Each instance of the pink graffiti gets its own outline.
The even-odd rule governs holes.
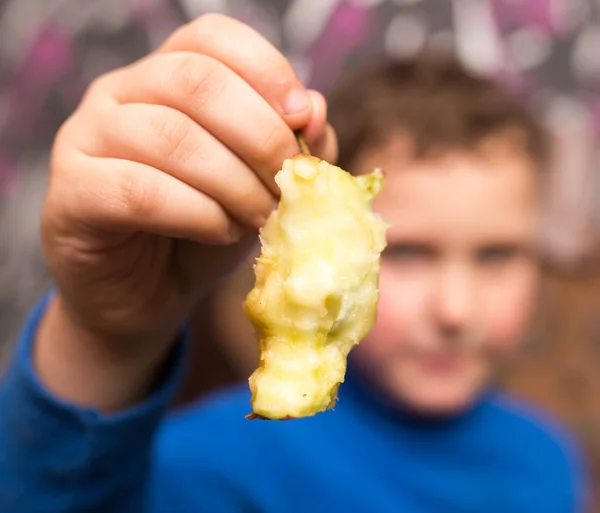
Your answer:
[[[46,26],[40,32],[38,36],[34,41],[28,54],[15,72],[7,89],[7,95],[9,99],[9,109],[7,126],[11,127],[11,136],[29,137],[30,133],[38,126],[39,117],[43,111],[46,94],[53,84],[71,68],[74,58],[74,50],[71,38],[59,28],[55,26]]]
[[[14,190],[17,184],[17,176],[12,165],[7,161],[0,156],[0,198],[7,196]]]
[[[363,42],[370,38],[376,26],[375,13],[371,10],[343,1],[336,10],[319,38],[312,48],[309,56],[313,64],[313,78],[311,86],[321,90],[326,93],[330,90],[334,81],[343,68],[346,60],[350,53]]]
[[[530,0],[518,2],[514,2],[505,0],[493,0],[492,3],[495,17],[501,30],[505,32],[515,27],[529,26],[534,27],[547,33],[555,34],[560,32],[562,26],[561,20],[556,17],[557,10],[552,8],[552,0]],[[568,0],[559,0],[562,1],[570,1]]]

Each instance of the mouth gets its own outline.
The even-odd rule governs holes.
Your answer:
[[[415,355],[415,360],[419,367],[425,371],[431,373],[452,373],[461,369],[466,364],[466,359],[463,354],[455,353],[426,351],[428,352],[420,352]]]

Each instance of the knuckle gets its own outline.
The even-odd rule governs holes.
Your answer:
[[[49,157],[49,171],[51,179],[61,172],[66,168],[73,167],[72,159],[74,154],[80,151],[81,141],[81,123],[76,112],[68,117],[59,127],[55,135]]]
[[[52,147],[51,155],[55,156],[62,153],[63,149],[68,146],[71,137],[73,132],[74,115],[72,114],[60,125],[56,132],[54,139],[54,143]]]
[[[284,131],[279,127],[275,126],[265,130],[263,134],[261,135],[257,145],[260,155],[262,161],[269,161],[277,158],[284,153],[288,146]]]
[[[174,65],[174,81],[182,95],[189,101],[193,101],[197,106],[199,102],[202,104],[209,102],[219,96],[225,85],[225,78],[220,65],[216,60],[209,57],[198,54],[183,54],[177,56],[177,61]]]
[[[234,20],[230,17],[220,13],[207,13],[197,17],[192,23],[195,31],[202,37],[206,31],[214,32],[226,25],[230,25]]]
[[[150,115],[148,121],[150,130],[155,134],[156,141],[161,153],[166,161],[175,164],[185,161],[189,156],[191,152],[187,149],[191,128],[191,123],[185,116],[181,115],[171,109],[165,108]]]
[[[99,115],[102,116],[102,129],[106,131],[114,131],[116,127],[116,133],[125,135],[139,127],[141,118],[144,114],[141,104],[124,104],[119,106],[113,111],[105,110],[100,112]]]
[[[79,107],[85,109],[90,108],[97,109],[101,106],[105,107],[109,105],[114,105],[119,104],[118,95],[118,85],[124,73],[122,70],[118,69],[106,73],[95,78],[88,85],[84,93]]]
[[[122,211],[128,216],[148,217],[153,218],[159,215],[163,209],[166,201],[166,191],[161,188],[148,177],[142,173],[126,171],[120,175],[118,182],[115,200],[117,204],[117,208]]]
[[[89,98],[89,97],[97,95],[99,92],[104,90],[106,86],[106,78],[102,75],[91,80],[88,86],[85,94],[85,98]]]
[[[116,71],[106,73],[98,76],[91,80],[87,88],[86,97],[90,97],[95,96],[99,94],[104,94],[108,89],[114,78]]]
[[[145,136],[145,144],[151,145],[155,153],[161,155],[161,159],[175,164],[184,160],[190,154],[186,148],[192,123],[183,115],[174,109],[168,107],[140,104],[127,104],[119,107],[117,116],[107,116],[107,129],[114,129],[115,125],[119,126],[120,132],[124,134],[138,131],[141,122]],[[140,146],[139,151],[148,151]]]

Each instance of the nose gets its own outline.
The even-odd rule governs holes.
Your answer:
[[[433,301],[434,305],[434,312],[437,323],[442,330],[449,333],[456,333],[463,332],[472,323],[476,307],[476,299],[474,295],[474,286],[472,274],[466,266],[455,263],[444,266],[440,273],[435,289]]]

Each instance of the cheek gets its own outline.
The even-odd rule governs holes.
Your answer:
[[[368,353],[372,357],[384,357],[398,350],[402,345],[407,335],[416,324],[419,317],[419,310],[415,284],[406,279],[383,260],[380,277],[380,295],[378,305],[376,323],[367,338],[354,350],[359,353]]]
[[[499,350],[510,350],[520,343],[531,319],[532,311],[536,301],[539,279],[537,271],[532,265],[517,269],[502,280],[486,298],[488,326],[488,340],[493,347]]]

